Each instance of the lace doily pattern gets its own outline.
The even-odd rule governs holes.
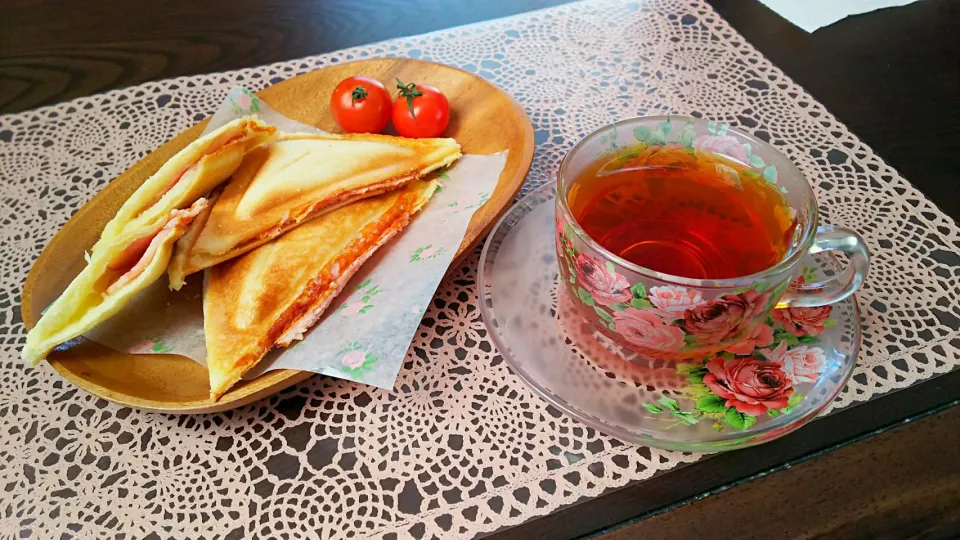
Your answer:
[[[20,289],[32,261],[70,215],[117,174],[179,132],[212,113],[230,88],[239,83],[255,89],[333,63],[384,55],[424,58],[459,66],[490,79],[520,100],[534,124],[538,146],[527,190],[552,175],[560,159],[576,140],[603,124],[629,116],[660,113],[694,114],[740,126],[783,150],[813,182],[827,221],[856,228],[865,238],[874,256],[870,277],[860,296],[865,318],[863,351],[857,373],[834,406],[841,407],[954,369],[960,360],[960,307],[954,299],[960,287],[960,233],[953,222],[702,3],[679,0],[650,0],[643,2],[585,2],[477,25],[255,68],[151,83],[0,118],[0,348],[0,536],[41,538],[174,537],[188,538],[295,537],[357,537],[412,538],[468,536],[525,521],[565,505],[693,460],[695,456],[626,445],[559,414],[512,376],[490,342],[476,306],[476,254],[450,273],[425,317],[393,393],[319,376],[264,401],[224,414],[184,417],[140,413],[93,398],[57,377],[48,366],[24,367],[17,358],[26,336],[19,313]]]

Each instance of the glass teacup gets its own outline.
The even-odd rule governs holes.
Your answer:
[[[556,241],[560,277],[577,309],[597,330],[624,347],[646,355],[667,358],[703,357],[732,349],[743,349],[764,330],[764,322],[775,308],[824,306],[844,300],[859,288],[869,269],[869,252],[859,235],[846,228],[820,225],[816,199],[810,186],[796,166],[769,144],[725,124],[684,116],[655,116],[624,120],[600,129],[584,138],[565,156],[558,171],[556,225]],[[667,274],[635,264],[613,253],[588,235],[573,216],[568,199],[574,179],[597,159],[616,158],[618,153],[668,145],[672,149],[691,153],[708,152],[741,164],[743,173],[776,186],[796,221],[784,256],[772,266],[745,276],[717,279],[699,279]],[[848,255],[847,267],[822,282],[803,283],[801,261],[806,254],[837,250]]]

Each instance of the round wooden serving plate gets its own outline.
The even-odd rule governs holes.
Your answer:
[[[449,99],[452,115],[445,136],[453,137],[461,144],[464,154],[490,154],[509,149],[509,156],[498,184],[488,203],[479,209],[473,217],[457,255],[456,260],[475,246],[512,202],[529,169],[535,147],[531,124],[524,111],[511,97],[482,78],[459,69],[425,61],[383,58],[334,65],[281,82],[257,94],[279,113],[330,132],[340,132],[329,110],[329,96],[338,82],[351,75],[365,75],[378,79],[391,89],[395,80],[423,82],[440,88]],[[276,370],[236,385],[217,402],[210,402],[207,370],[190,359],[175,355],[134,355],[121,353],[82,339],[49,355],[48,361],[66,379],[96,396],[143,410],[172,413],[208,413],[234,408],[273,394],[314,375],[308,371]],[[22,317],[28,329],[35,325],[42,310],[59,295],[84,266],[84,250],[93,246],[104,226],[134,190],[172,156],[200,135],[206,120],[175,137],[115,179],[74,215],[39,256],[27,277],[22,298]]]

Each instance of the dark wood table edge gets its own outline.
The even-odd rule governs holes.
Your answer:
[[[549,514],[488,535],[498,539],[563,538],[595,538],[649,518],[824,455],[840,448],[859,443],[913,421],[935,415],[960,405],[960,370],[955,370],[835,411],[780,439],[742,450],[712,455],[700,461],[660,472],[651,478],[633,483],[555,510]]]
[[[719,487],[666,506],[651,511],[631,519],[623,521],[582,537],[584,540],[598,538],[636,523],[736,487],[818,458],[837,450],[864,441],[902,426],[908,423],[917,421],[937,415],[960,405],[960,398],[951,402],[901,421],[892,423],[857,437],[843,441],[795,460],[783,463],[764,471],[759,472],[730,484]]]

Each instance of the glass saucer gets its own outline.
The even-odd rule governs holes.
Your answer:
[[[833,305],[828,317],[783,316],[766,321],[774,330],[773,342],[744,357],[725,352],[722,357],[679,362],[648,358],[618,346],[590,327],[575,310],[558,280],[554,235],[555,182],[551,182],[535,190],[506,212],[489,237],[482,251],[478,281],[482,316],[501,354],[519,377],[549,402],[579,421],[624,441],[680,451],[713,452],[747,447],[786,435],[816,417],[838,394],[851,375],[860,344],[860,315],[854,298]],[[833,273],[831,258],[809,256],[803,272],[808,280]],[[757,382],[773,386],[756,391]]]

